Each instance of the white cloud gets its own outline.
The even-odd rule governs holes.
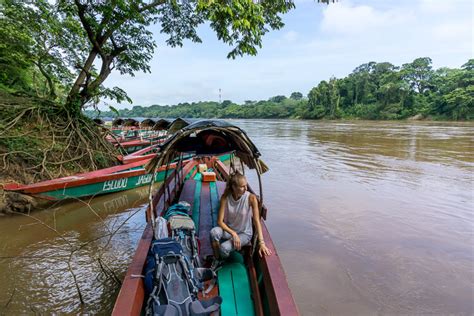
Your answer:
[[[368,32],[379,31],[401,24],[406,23],[414,18],[413,16],[409,11],[400,9],[394,9],[386,11],[379,10],[367,5],[355,5],[348,2],[340,2],[333,5],[330,5],[325,8],[323,14],[323,19],[321,23],[321,30],[326,33],[335,33],[351,35],[357,34],[364,35],[361,33]]]
[[[246,57],[228,61],[225,57],[230,47],[216,41],[214,33],[202,29],[206,37],[202,45],[186,43],[183,48],[159,47],[151,65],[153,74],[138,74],[133,78],[113,74],[107,82],[109,86],[117,85],[125,89],[133,99],[135,105],[170,104],[206,100],[218,100],[218,89],[222,88],[222,98],[237,101],[266,99],[274,95],[289,94],[294,91],[300,91],[305,94],[314,86],[333,75],[340,77],[347,76],[356,66],[369,61],[388,61],[398,65],[426,56],[432,57],[435,67],[458,67],[473,56],[472,45],[472,4],[466,0],[452,1],[431,1],[426,0],[410,1],[346,0],[327,6],[318,4],[312,1],[298,1],[297,9],[285,16],[286,26],[283,30],[270,32],[264,39],[262,48],[256,57]],[[118,105],[121,109],[127,105]]]

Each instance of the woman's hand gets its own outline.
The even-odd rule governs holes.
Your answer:
[[[232,235],[234,247],[238,252],[241,248],[241,243],[240,238],[237,233],[234,232]]]
[[[259,253],[260,257],[262,257],[266,255],[267,256],[268,256],[272,254],[271,250],[266,247],[265,243],[260,243],[259,246]]]

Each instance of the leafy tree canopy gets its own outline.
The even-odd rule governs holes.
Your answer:
[[[22,78],[22,72],[29,72],[31,77],[41,74],[41,80],[49,97],[62,99],[67,109],[72,113],[79,114],[81,109],[88,104],[96,104],[102,96],[120,101],[131,101],[123,90],[118,88],[107,89],[102,85],[113,70],[133,76],[137,71],[150,72],[149,62],[152,58],[156,44],[148,27],[153,24],[160,24],[161,32],[168,35],[167,44],[171,46],[182,46],[185,40],[202,42],[196,31],[199,25],[208,23],[221,41],[231,46],[227,58],[235,58],[246,54],[255,55],[262,44],[262,38],[269,30],[283,27],[281,15],[295,7],[293,1],[283,0],[239,0],[229,1],[195,0],[184,1],[170,0],[119,0],[115,1],[59,0],[53,2],[46,0],[17,1],[13,0],[4,0],[1,13],[4,18],[1,22],[0,38],[4,44],[0,47],[2,54],[0,65],[5,74],[1,78],[1,84],[11,88],[31,85],[31,78]]]
[[[459,69],[441,68],[433,71],[430,58],[417,58],[411,63],[399,67],[387,62],[370,62],[361,65],[345,78],[324,80],[310,90],[307,99],[303,99],[301,92],[293,92],[288,99],[285,95],[273,96],[269,100],[255,101],[246,100],[241,106],[227,99],[221,103],[215,102],[202,102],[181,104],[177,106],[168,106],[134,107],[130,110],[121,110],[119,114],[123,116],[172,117],[219,118],[293,118],[316,119],[358,118],[363,119],[404,119],[418,114],[424,117],[457,120],[474,119],[474,61],[470,60]],[[103,115],[113,116],[113,113],[103,113]],[[90,117],[97,114],[89,112]],[[416,75],[419,70],[423,75]]]
[[[299,100],[303,98],[303,94],[300,92],[293,92],[290,96],[290,98],[295,100]]]

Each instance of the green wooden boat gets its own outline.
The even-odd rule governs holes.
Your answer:
[[[194,223],[199,243],[198,255],[204,263],[206,258],[212,257],[210,230],[216,226],[220,199],[226,187],[226,181],[235,165],[231,161],[230,168],[222,163],[218,157],[224,153],[232,151],[233,155],[249,168],[256,170],[259,181],[259,196],[262,197],[262,185],[259,176],[268,169],[261,160],[259,151],[242,130],[237,127],[221,121],[201,121],[184,128],[172,136],[161,148],[159,153],[150,163],[150,167],[169,164],[176,157],[188,153],[197,155],[190,162],[173,170],[156,191],[147,210],[147,225],[139,242],[134,256],[125,276],[113,310],[112,315],[144,315],[149,297],[146,291],[143,275],[147,274],[146,265],[150,248],[155,240],[154,233],[158,217],[164,216],[169,207],[181,201],[187,202],[190,206],[188,214]],[[270,315],[298,315],[298,310],[292,296],[279,258],[264,221],[267,215],[267,211],[260,197],[260,209],[261,223],[264,242],[273,254],[261,257],[248,245],[239,252],[234,252],[231,257],[222,263],[213,287],[207,287],[207,291],[199,290],[191,294],[193,301],[203,301],[217,296],[221,297],[220,315],[230,316],[249,315],[263,316]],[[168,299],[160,298],[160,306],[183,304],[181,293],[171,291],[166,294]],[[182,311],[184,307],[178,312],[164,315],[190,315]],[[206,173],[198,173],[206,168]],[[218,311],[211,315],[219,315]],[[248,190],[254,193],[249,186]]]
[[[4,190],[16,192],[29,195],[48,200],[59,200],[81,198],[128,190],[149,184],[153,180],[153,175],[145,170],[145,165],[151,160],[150,158],[131,163],[67,177],[60,178],[27,185],[23,185],[14,183],[4,185]],[[189,160],[173,163],[168,166],[160,167],[154,176],[154,182],[160,182],[180,164],[185,165]],[[224,155],[219,158],[225,161],[229,159],[231,155]]]

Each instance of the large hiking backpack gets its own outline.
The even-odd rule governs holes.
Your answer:
[[[145,285],[149,288],[149,277],[152,272],[154,277],[152,281],[153,287],[149,296],[146,309],[146,315],[182,316],[186,315],[199,316],[209,315],[213,312],[218,310],[222,301],[219,296],[207,301],[199,301],[197,297],[199,277],[194,275],[195,270],[188,260],[183,254],[183,250],[179,242],[173,238],[164,238],[153,242],[147,262],[153,259],[155,262],[155,268],[145,272]]]
[[[163,218],[168,221],[170,236],[175,238],[182,246],[184,255],[188,258],[195,267],[201,266],[199,258],[199,245],[194,222],[189,215],[190,207],[189,203],[182,201],[173,205],[168,208]]]
[[[193,220],[189,216],[181,215],[176,215],[169,217],[168,223],[171,234],[171,237],[175,238],[182,246],[184,256],[189,259],[194,267],[202,266],[199,259],[199,245],[197,237]]]

